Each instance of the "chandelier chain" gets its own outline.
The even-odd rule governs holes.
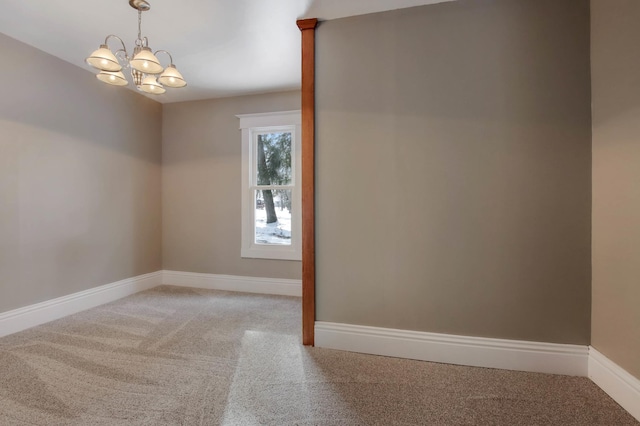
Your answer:
[[[141,32],[142,9],[138,9],[138,40],[140,40],[142,39]]]

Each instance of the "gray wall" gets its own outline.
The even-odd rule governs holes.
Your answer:
[[[640,379],[640,253],[640,78],[640,52],[637,42],[640,38],[640,3],[636,0],[592,0],[592,79],[593,101],[593,278],[592,345],[608,357]]]
[[[317,320],[464,335],[579,344],[590,343],[591,144],[588,1],[526,0],[465,0],[321,23],[317,34]]]
[[[163,266],[166,270],[262,277],[301,279],[301,262],[257,259],[242,259],[240,255],[241,233],[241,137],[237,114],[259,113],[300,109],[300,91],[169,104],[163,108]]]
[[[160,166],[161,158],[161,105],[127,90],[102,84],[90,73],[1,34],[0,49],[3,58],[0,82],[0,312],[39,302],[134,276],[159,270],[161,266]]]

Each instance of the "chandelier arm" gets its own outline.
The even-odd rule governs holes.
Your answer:
[[[110,38],[114,38],[118,40],[119,40],[122,45],[122,49],[117,50],[120,51],[124,51],[126,57],[128,60],[128,52],[127,52],[125,44],[121,38],[115,35],[111,34],[112,35],[108,35],[105,39],[105,43],[103,44],[107,45]]]
[[[170,64],[173,65],[173,60],[172,56],[168,51],[164,50],[158,50],[154,52],[154,55],[157,55],[159,53],[164,53],[169,56],[170,60]]]

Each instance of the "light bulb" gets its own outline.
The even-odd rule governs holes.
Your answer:
[[[101,81],[108,84],[112,85],[121,86],[126,86],[128,83],[122,72],[114,72],[102,71],[95,76]]]
[[[158,78],[158,82],[169,87],[177,88],[186,86],[186,82],[182,76],[174,66],[176,65],[170,64],[162,73]]]
[[[86,62],[93,67],[98,69],[101,71],[114,72],[119,72],[123,67],[119,64],[118,60],[110,50],[106,44],[103,44],[87,58],[86,57]]]
[[[158,74],[162,72],[163,68],[160,64],[158,60],[152,52],[149,47],[145,47],[135,53],[133,59],[130,60],[131,67],[146,74]]]

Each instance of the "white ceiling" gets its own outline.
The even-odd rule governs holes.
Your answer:
[[[152,50],[165,49],[173,55],[174,63],[188,82],[188,87],[180,89],[168,89],[165,94],[151,97],[163,103],[211,98],[300,88],[300,32],[295,23],[299,18],[317,18],[325,20],[442,2],[450,0],[175,0],[148,0],[152,9],[142,14],[142,35],[148,37]],[[100,45],[108,34],[116,34],[124,40],[130,53],[137,35],[137,11],[130,7],[127,0],[0,0],[0,32],[92,72],[83,59]],[[112,39],[108,45],[115,51],[118,43]],[[167,56],[159,55],[161,63],[166,66]]]

